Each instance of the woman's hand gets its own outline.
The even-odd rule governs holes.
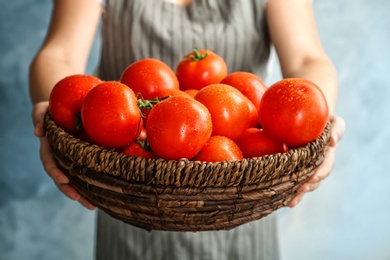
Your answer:
[[[32,113],[32,117],[33,123],[35,127],[34,133],[36,137],[40,138],[40,158],[42,162],[44,169],[48,175],[52,178],[54,182],[57,186],[59,190],[63,193],[69,198],[77,201],[86,208],[92,210],[96,208],[84,198],[69,184],[69,180],[65,174],[58,168],[53,156],[49,143],[45,135],[43,124],[44,115],[48,108],[48,102],[46,101],[44,102],[40,102],[34,105]]]
[[[321,181],[325,179],[329,175],[333,168],[335,160],[335,153],[337,144],[343,136],[345,129],[345,121],[341,117],[335,116],[330,116],[331,126],[331,137],[330,144],[326,152],[324,161],[316,171],[314,175],[304,184],[298,189],[298,193],[294,196],[288,204],[289,207],[295,207],[302,199],[305,193],[313,191],[319,187]]]

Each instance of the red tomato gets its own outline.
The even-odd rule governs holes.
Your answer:
[[[146,123],[151,109],[152,109],[154,105],[162,101],[163,100],[175,95],[182,95],[189,96],[182,91],[177,89],[169,89],[171,90],[163,91],[158,91],[160,92],[162,97],[158,97],[150,100],[146,100],[141,98],[137,99],[138,105],[139,110],[141,111],[142,123],[144,127],[146,127]],[[160,96],[160,93],[156,95]]]
[[[144,141],[147,139],[147,135],[145,126],[146,124],[142,118],[141,120],[141,124],[139,126],[139,132],[138,139]]]
[[[176,74],[180,84],[180,87],[182,90],[195,89],[199,90],[208,85],[218,83],[227,76],[227,66],[223,58],[219,56],[213,52],[209,50],[200,50],[194,49],[194,51],[186,55],[179,63],[176,69]]]
[[[298,147],[308,143],[314,140],[321,134],[325,127],[328,120],[328,107],[326,99],[319,87],[312,82],[303,79],[293,78],[280,80],[272,85],[264,94],[260,105],[259,116],[260,123],[266,134],[272,138],[280,142],[285,143],[290,147]]]
[[[223,84],[212,84],[202,89],[196,94],[195,99],[205,105],[211,114],[213,126],[213,131],[212,135],[218,135],[225,136],[233,140],[233,141],[240,137],[248,126],[250,121],[250,113],[248,105],[248,99],[238,90],[230,86]]]
[[[190,97],[178,95],[166,99],[155,105],[149,114],[146,126],[147,137],[152,150],[156,156],[169,160],[178,160],[182,158],[190,159],[196,155],[208,140],[211,135],[212,129],[212,125],[211,116],[206,107],[194,99]]]
[[[136,140],[139,134],[139,127],[142,123],[140,113],[137,104],[137,100],[133,91],[125,85],[121,83],[112,81],[99,84],[88,93],[84,100],[81,112],[82,123],[87,134],[94,143],[106,148],[117,148],[128,144]]]
[[[243,155],[240,149],[236,143],[230,139],[224,136],[211,136],[199,153],[191,160],[195,161],[210,162],[215,162],[234,161],[243,159]]]
[[[254,128],[247,128],[243,134],[236,142],[243,154],[244,158],[260,157],[266,155],[279,153],[283,153],[288,151],[287,145],[276,141],[268,137],[262,129]]]
[[[80,132],[77,126],[77,118],[76,114],[80,113],[83,101],[88,92],[94,87],[102,82],[100,79],[91,75],[78,74],[66,77],[57,82],[51,92],[49,99],[49,110],[55,123],[69,133],[75,134]]]
[[[163,89],[157,92],[157,97],[159,98],[163,98],[169,96],[184,95],[188,96],[189,95],[185,92],[179,89]]]
[[[250,114],[250,118],[248,127],[258,127],[259,125],[259,118],[258,111],[253,103],[248,99],[247,103],[249,110]]]
[[[263,95],[267,88],[261,78],[254,74],[249,72],[237,71],[239,72],[234,72],[228,75],[220,83],[226,84],[232,86],[236,88],[248,98],[255,106],[257,110],[259,110],[261,99]]]
[[[133,90],[136,95],[141,94],[143,99],[153,99],[158,96],[158,92],[164,89],[179,89],[179,83],[177,78],[173,70],[166,64],[160,60],[154,59],[148,58],[150,59],[143,59],[135,62],[129,65],[123,72],[120,81],[128,86]]]
[[[191,96],[193,98],[194,98],[196,94],[197,94],[199,90],[191,89],[187,89],[189,90],[184,90],[184,92]]]
[[[145,148],[144,148],[142,144],[137,141],[135,141],[130,144],[125,146],[118,149],[117,152],[129,155],[131,155],[146,158],[155,158],[155,156],[152,151],[149,151]]]

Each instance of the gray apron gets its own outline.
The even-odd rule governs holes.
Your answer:
[[[195,48],[212,50],[224,58],[228,66],[229,72],[238,71],[248,71],[256,74],[264,79],[270,54],[270,43],[264,13],[265,0],[195,0],[187,7],[178,6],[167,1],[159,0],[106,0],[102,26],[102,51],[97,75],[104,80],[119,80],[124,69],[134,61],[145,58],[156,58],[165,62],[174,70],[183,56]],[[99,210],[97,220],[96,247],[95,258],[99,260],[150,259],[184,260],[189,259],[204,259],[222,260],[241,259],[268,260],[279,259],[276,223],[274,215],[238,227],[229,231],[187,232],[146,231],[116,220]]]

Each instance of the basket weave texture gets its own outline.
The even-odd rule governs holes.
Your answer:
[[[243,224],[262,218],[282,207],[293,197],[297,190],[313,173],[322,162],[330,139],[330,122],[319,138],[303,147],[291,150],[287,153],[271,155],[231,162],[211,163],[185,160],[171,161],[160,159],[146,159],[117,153],[79,140],[58,127],[47,112],[45,116],[45,130],[55,158],[59,166],[69,178],[72,185],[89,201],[113,217],[132,225],[148,230],[187,231],[198,231],[231,229]]]

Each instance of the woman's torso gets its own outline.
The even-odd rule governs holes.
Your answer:
[[[266,0],[194,0],[188,5],[178,5],[169,0],[106,0],[102,28],[102,48],[101,59],[98,71],[99,77],[105,80],[118,80],[126,67],[133,62],[145,58],[156,58],[165,62],[174,70],[183,56],[195,48],[212,50],[224,58],[230,71],[247,71],[255,73],[264,79],[270,51],[269,39],[265,21],[264,8]],[[150,232],[122,223],[99,211],[97,225],[96,248],[96,259],[222,259],[278,259],[275,217],[272,215],[263,219],[246,224],[229,231],[193,232],[166,232],[154,231]]]
[[[176,0],[106,0],[105,11],[103,15],[102,38],[102,47],[99,76],[106,80],[118,80],[123,70],[131,63],[143,58],[156,58],[165,62],[174,70],[183,56],[195,48],[212,50],[225,59],[228,66],[229,72],[236,71],[247,71],[255,73],[264,79],[266,75],[266,69],[270,51],[270,46],[264,11],[265,0],[193,0],[186,6],[178,5],[171,2]]]

